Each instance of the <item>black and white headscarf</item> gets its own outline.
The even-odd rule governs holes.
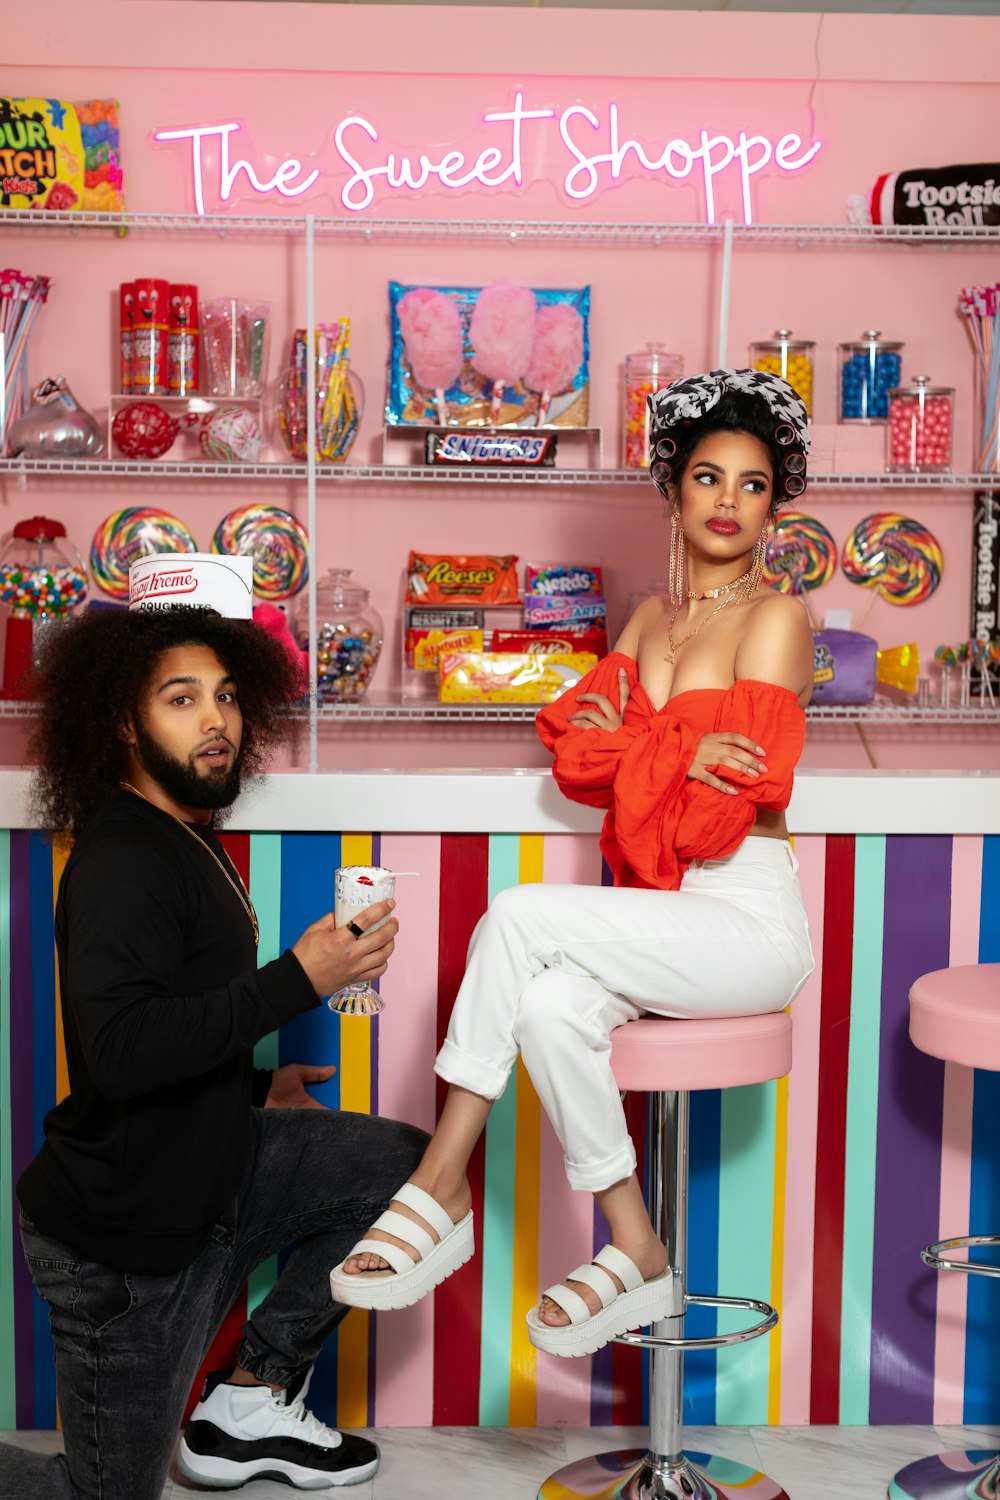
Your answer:
[[[783,499],[797,498],[805,489],[806,456],[810,445],[807,408],[801,398],[788,382],[765,371],[721,369],[678,380],[647,398],[651,416],[650,446],[651,452],[650,474],[661,493],[666,494],[672,475],[671,460],[679,447],[670,430],[700,420],[718,404],[725,392],[732,391],[763,400],[775,421],[774,439],[781,451],[783,461],[775,478],[775,497]]]

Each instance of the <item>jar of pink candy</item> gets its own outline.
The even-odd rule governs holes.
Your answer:
[[[929,376],[921,375],[915,377],[911,385],[889,391],[888,424],[888,471],[893,472],[942,472],[951,468],[955,388],[931,386]]]
[[[643,351],[627,355],[625,359],[624,458],[624,467],[636,469],[647,468],[650,460],[648,396],[669,385],[683,373],[683,360],[681,356],[667,351],[660,343],[648,343]]]

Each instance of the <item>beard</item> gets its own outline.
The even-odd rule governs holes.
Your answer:
[[[203,810],[215,811],[230,807],[239,795],[241,788],[240,752],[238,751],[230,768],[210,768],[207,773],[199,772],[193,755],[186,762],[175,758],[139,723],[135,722],[136,747],[144,769],[170,797],[182,805]]]

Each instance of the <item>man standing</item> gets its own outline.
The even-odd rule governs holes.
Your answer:
[[[384,974],[398,927],[387,902],[374,905],[350,928],[337,929],[327,913],[278,958],[257,968],[257,921],[249,894],[213,830],[214,814],[234,802],[245,775],[258,773],[280,732],[282,710],[295,693],[294,665],[260,628],[207,611],[173,609],[151,614],[92,613],[53,633],[41,676],[42,715],[34,743],[36,812],[43,827],[70,829],[77,839],[60,884],[55,929],[70,1093],[45,1119],[46,1141],[17,1183],[24,1251],[53,1328],[65,1459],[0,1445],[0,1496],[5,1500],[160,1500],[190,1384],[221,1323],[253,1268],[290,1243],[295,1246],[273,1290],[245,1323],[235,1370],[211,1375],[181,1444],[177,1462],[188,1477],[217,1489],[269,1474],[303,1488],[358,1482],[374,1474],[380,1460],[374,1443],[326,1427],[304,1405],[312,1362],[345,1309],[330,1302],[328,1273],[415,1167],[427,1138],[417,1129],[383,1119],[320,1109],[303,1085],[330,1077],[331,1069],[294,1065],[255,1074],[251,1049],[259,1039],[347,984]]]

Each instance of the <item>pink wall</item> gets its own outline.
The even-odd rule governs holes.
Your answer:
[[[655,153],[670,136],[746,131],[821,139],[822,151],[802,171],[756,179],[756,220],[781,223],[843,223],[846,198],[888,169],[989,159],[995,138],[1000,56],[997,21],[944,18],[462,10],[444,8],[95,3],[82,36],[75,8],[56,0],[41,38],[15,40],[0,75],[0,92],[74,98],[114,96],[121,100],[126,191],[133,210],[193,210],[187,147],[153,143],[151,131],[240,119],[244,149],[264,172],[266,157],[296,156],[325,170],[321,193],[289,208],[345,216],[337,197],[346,175],[330,140],[335,123],[352,112],[366,116],[383,138],[364,158],[374,164],[381,149],[478,151],[496,137],[480,115],[509,108],[519,85],[527,108],[587,104],[604,123],[608,104],[618,102],[623,128]],[[355,363],[370,403],[353,459],[380,460],[388,279],[477,285],[503,274],[536,285],[592,284],[592,418],[605,432],[605,464],[619,462],[622,357],[655,337],[683,354],[689,372],[715,362],[719,255],[713,248],[484,243],[383,238],[319,241],[317,316],[353,318]],[[388,641],[377,687],[398,681],[399,587],[406,550],[517,551],[522,557],[600,559],[607,570],[613,627],[621,623],[627,595],[661,569],[665,533],[652,490],[339,487],[321,487],[316,544],[319,566],[351,565],[387,619]],[[874,326],[908,343],[904,371],[958,387],[956,468],[972,467],[972,355],[955,303],[961,285],[995,277],[995,257],[985,250],[742,249],[735,259],[729,359],[744,362],[748,343],[784,325],[817,342],[817,438],[835,421],[836,344]],[[56,286],[32,346],[31,379],[62,371],[83,403],[101,415],[113,380],[113,295],[119,282],[144,273],[196,282],[203,297],[238,292],[275,304],[274,376],[288,331],[305,318],[302,246],[295,239],[23,234],[5,235],[5,261],[55,276]],[[371,216],[691,222],[705,218],[704,189],[635,173],[576,207],[558,187],[571,161],[551,122],[525,127],[525,187],[377,198]],[[886,507],[912,513],[937,533],[945,548],[945,579],[934,599],[912,611],[877,603],[867,624],[885,646],[916,638],[925,652],[968,633],[970,495],[814,493],[807,504],[841,542],[863,514]],[[221,515],[247,500],[272,501],[304,514],[304,485],[35,481],[25,491],[0,480],[0,539],[26,514],[58,514],[81,549],[107,512],[132,503],[159,505],[182,516],[205,548]],[[325,764],[540,763],[530,730],[365,731],[323,738]],[[883,764],[1000,765],[995,733],[937,731],[937,738],[891,740],[875,732]],[[865,764],[851,731],[814,733],[806,757],[815,764]],[[740,214],[739,175],[731,168],[716,179],[717,210]],[[858,592],[840,577],[818,596],[822,607],[859,607]],[[18,759],[23,735],[1,724],[0,758]],[[274,206],[240,200],[233,212]]]

